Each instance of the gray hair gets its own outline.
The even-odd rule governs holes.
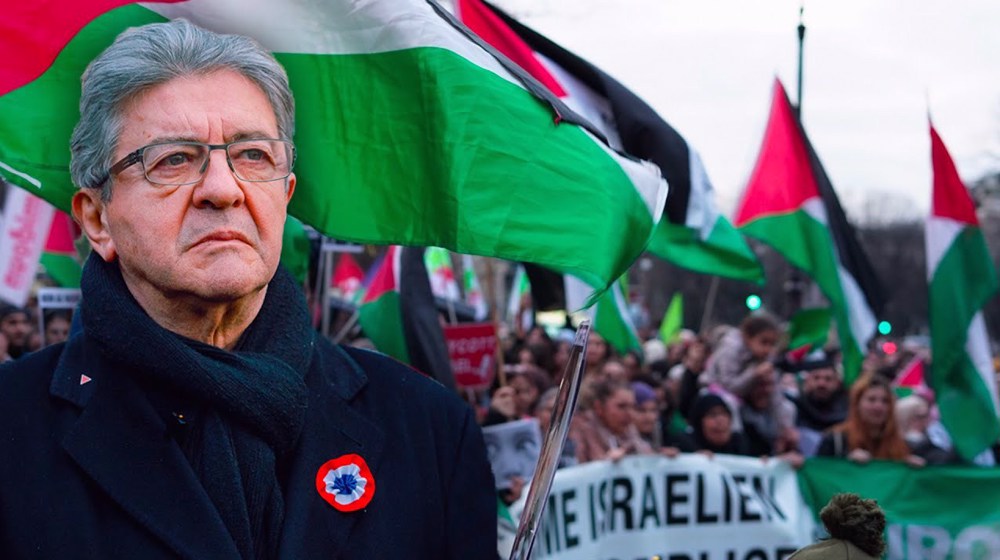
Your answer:
[[[275,113],[280,139],[291,141],[294,134],[294,102],[285,71],[270,53],[252,39],[237,35],[222,35],[200,28],[185,20],[180,19],[165,23],[157,23],[129,29],[119,35],[111,46],[90,63],[83,75],[80,108],[81,117],[71,136],[71,174],[73,182],[80,188],[102,188],[102,200],[110,200],[112,182],[108,172],[123,127],[122,112],[128,102],[149,89],[181,76],[203,74],[222,69],[228,69],[239,73],[259,86],[267,97]]]

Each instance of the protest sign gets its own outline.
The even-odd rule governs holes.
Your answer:
[[[447,345],[452,368],[457,386],[463,389],[478,389],[489,387],[495,374],[496,331],[493,323],[474,323],[468,324],[444,325],[443,330]]]
[[[560,560],[632,560],[658,557],[664,560],[781,560],[812,540],[815,523],[802,501],[794,470],[781,461],[718,455],[711,459],[699,454],[685,454],[673,459],[656,456],[630,456],[617,463],[602,460],[558,471],[545,509],[543,524],[535,543],[533,558]],[[522,506],[519,502],[511,508],[516,516]]]
[[[37,293],[39,330],[42,335],[42,345],[46,346],[67,340],[69,336],[73,314],[81,298],[81,289],[75,288],[41,287]]]

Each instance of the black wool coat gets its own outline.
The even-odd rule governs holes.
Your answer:
[[[239,559],[239,554],[220,517],[173,436],[169,425],[126,373],[100,353],[84,332],[62,345],[53,346],[0,367],[0,559]],[[393,360],[371,352],[335,346],[318,337],[307,378],[309,399],[306,423],[282,480],[285,509],[279,557],[283,559],[495,559],[497,541],[494,484],[481,433],[470,408],[444,387]],[[376,491],[365,510],[341,513],[322,499],[316,487],[317,472],[326,461],[353,453],[362,457],[371,469]]]

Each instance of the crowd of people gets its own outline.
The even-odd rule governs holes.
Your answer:
[[[20,307],[5,303],[0,304],[0,362],[13,360],[38,349],[67,340],[70,334],[71,318],[72,314],[70,310],[58,309],[40,312],[33,301],[27,307]]]
[[[720,326],[701,336],[684,331],[669,345],[654,337],[644,342],[642,350],[619,354],[597,333],[591,333],[577,410],[572,421],[561,466],[606,459],[617,460],[629,454],[656,453],[671,457],[681,453],[730,454],[783,460],[798,468],[809,457],[840,457],[860,464],[875,460],[901,461],[914,467],[961,463],[937,417],[933,393],[926,388],[910,393],[893,382],[911,355],[870,352],[856,381],[846,387],[838,352],[830,346],[795,358],[785,347],[786,332],[776,319],[765,313],[752,313],[738,327]],[[547,428],[557,386],[565,369],[572,338],[567,330],[552,336],[538,325],[522,335],[504,339],[504,381],[493,384],[492,397],[479,403],[479,417],[484,426],[535,416]],[[995,447],[975,460],[980,465],[996,465]]]

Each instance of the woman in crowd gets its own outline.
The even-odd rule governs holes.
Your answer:
[[[699,452],[704,452],[710,455],[715,453],[739,455],[751,455],[749,446],[741,432],[733,431],[733,414],[729,407],[722,397],[716,394],[706,392],[697,397],[691,407],[690,420],[690,428],[695,450]]]
[[[931,439],[928,433],[928,429],[931,423],[931,402],[925,397],[918,394],[913,394],[897,400],[895,407],[895,415],[901,434],[911,453],[924,459],[928,465],[940,465],[959,462],[959,458],[952,452],[936,445]]]
[[[848,415],[846,420],[830,429],[821,441],[817,456],[843,457],[862,465],[874,459],[898,461],[904,461],[913,466],[923,466],[926,461],[910,452],[898,428],[894,414],[895,398],[889,382],[883,377],[868,373],[861,376],[851,387]]]
[[[641,381],[632,381],[631,386],[635,395],[636,405],[633,414],[633,420],[637,430],[642,439],[649,443],[653,451],[671,457],[675,456],[682,452],[691,452],[695,450],[693,444],[688,436],[674,427],[671,421],[674,414],[674,409],[671,405],[671,400],[665,391],[659,394],[649,383]]]
[[[508,382],[515,392],[516,418],[522,418],[530,415],[534,409],[541,394],[549,388],[551,381],[547,372],[537,366],[520,364],[520,365],[507,367]]]
[[[583,413],[577,458],[581,463],[604,459],[617,460],[628,454],[637,453],[652,453],[652,447],[641,438],[633,422],[632,414],[635,407],[635,396],[633,390],[625,381],[605,380],[593,385],[592,409]]]

